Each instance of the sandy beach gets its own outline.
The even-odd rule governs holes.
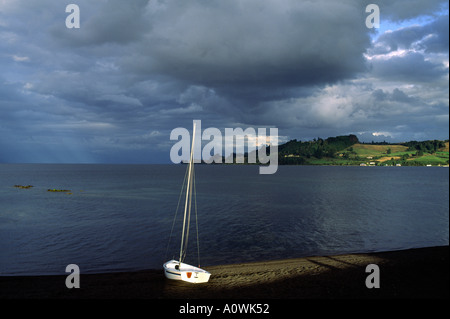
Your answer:
[[[366,254],[354,254],[320,257],[312,257],[264,262],[205,267],[212,274],[209,283],[196,285],[166,279],[161,270],[97,274],[83,274],[81,269],[80,288],[68,289],[65,285],[66,275],[50,276],[0,276],[0,299],[7,299],[327,299],[418,298],[449,299],[449,246],[443,246]],[[371,274],[365,272],[368,264],[376,264],[380,271],[380,288],[366,288],[366,278]]]

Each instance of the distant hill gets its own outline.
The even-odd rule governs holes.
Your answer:
[[[449,141],[432,140],[426,141],[413,141],[402,143],[392,144],[385,142],[360,143],[356,135],[351,135],[331,137],[326,139],[318,138],[311,141],[299,141],[295,139],[287,142],[278,146],[278,165],[329,165],[396,166],[449,166]],[[209,159],[206,163],[213,161],[225,163],[225,158],[219,155],[215,155]],[[244,163],[248,164],[248,153],[244,153]],[[233,153],[228,160],[234,161],[237,155]]]
[[[279,161],[279,165],[364,165],[373,166],[380,165],[425,166],[445,166],[449,164],[449,142],[437,140],[421,141],[412,141],[404,143],[394,144],[390,144],[385,142],[368,144],[359,142],[358,138],[354,135],[331,137],[324,139],[319,138],[312,141],[300,142],[302,141],[293,140],[278,146]]]

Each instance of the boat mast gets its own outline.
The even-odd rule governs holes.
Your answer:
[[[191,149],[189,164],[188,171],[188,177],[186,191],[185,207],[184,212],[183,227],[182,232],[182,236],[180,250],[180,255],[179,260],[180,264],[182,262],[183,248],[185,234],[187,210],[191,203],[189,200],[189,194],[191,185],[191,181],[192,177],[191,176],[193,165],[194,142],[195,138],[196,123],[194,121],[193,126],[193,133]]]

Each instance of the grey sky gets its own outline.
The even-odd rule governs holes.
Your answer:
[[[201,119],[203,127],[278,127],[282,139],[308,139],[356,133],[361,140],[405,141],[409,140],[448,139],[449,118],[448,5],[446,1],[411,0],[390,1],[330,0],[308,1],[290,0],[164,1],[74,0],[81,10],[81,29],[67,29],[65,25],[67,2],[55,0],[0,0],[0,162],[107,162],[146,163],[169,162],[170,131],[177,127],[192,128],[192,119]],[[367,29],[365,6],[374,2],[381,8],[380,30]]]

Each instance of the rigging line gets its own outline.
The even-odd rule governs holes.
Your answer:
[[[183,259],[186,257],[187,253],[189,236],[190,230],[191,216],[192,200],[192,196],[193,184],[195,176],[194,171],[194,165],[192,165],[191,172],[191,181],[189,191],[188,211],[188,215],[186,229],[186,233],[184,247],[184,253],[183,251],[184,256]]]
[[[197,249],[198,263],[198,267],[200,267],[200,257],[199,240],[198,225],[197,208],[196,193],[196,189],[195,174],[194,176],[193,182],[194,192],[194,198],[195,216],[196,225],[197,241]]]
[[[172,236],[175,223],[181,201],[182,195],[185,188],[186,180],[188,174],[188,170],[186,170],[184,178],[180,192],[177,206],[173,220],[171,230],[169,237],[168,242],[166,249],[164,260],[166,260]]]

